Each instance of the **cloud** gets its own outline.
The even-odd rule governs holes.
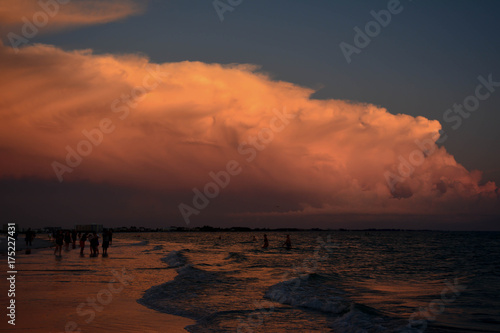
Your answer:
[[[143,12],[145,8],[145,2],[141,2],[130,0],[74,0],[70,1],[66,0],[18,0],[14,1],[0,0],[0,32],[4,35],[10,32],[21,35],[21,28],[28,21],[36,26],[42,32],[58,30],[81,26],[90,25],[101,24],[119,20],[129,16],[138,14]],[[46,19],[46,24],[42,24]]]
[[[195,187],[201,190],[211,179],[208,173],[224,170],[229,160],[236,160],[243,169],[222,192],[227,196],[214,199],[211,208],[232,216],[277,216],[335,214],[498,214],[498,190],[494,182],[482,182],[480,171],[468,171],[443,148],[435,145],[435,134],[441,127],[438,121],[401,114],[392,114],[382,107],[369,104],[337,100],[316,100],[310,98],[313,90],[285,82],[273,80],[253,65],[226,65],[188,62],[153,64],[143,56],[94,55],[91,50],[69,51],[46,45],[24,47],[16,54],[11,47],[1,45],[0,53],[0,178],[56,180],[54,161],[66,166],[68,150],[89,149],[80,142],[90,141],[83,131],[95,133],[104,121],[112,131],[102,134],[102,143],[90,146],[92,151],[62,176],[65,183],[86,182],[161,192],[170,197],[191,198]],[[425,152],[424,160],[391,188],[386,179],[387,172],[401,176],[401,157],[408,162],[415,151]],[[99,135],[89,135],[99,142]],[[282,114],[294,115],[286,120]]]

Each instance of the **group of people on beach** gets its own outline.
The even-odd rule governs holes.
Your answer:
[[[61,255],[63,244],[68,252],[70,244],[72,244],[72,248],[75,250],[77,238],[80,242],[80,256],[84,256],[85,243],[88,241],[90,246],[90,257],[97,257],[99,254],[99,242],[100,236],[95,232],[78,232],[78,233],[74,230],[70,231],[68,230],[64,232],[62,230],[58,230],[53,236],[55,243],[54,255]],[[102,256],[106,257],[108,248],[112,242],[112,229],[104,229],[102,235],[102,247],[103,251]]]
[[[285,248],[289,251],[292,247],[290,236],[291,235],[286,235],[286,239],[284,243],[283,243],[281,247]],[[264,238],[262,247],[263,249],[267,249],[269,246],[269,241],[267,237],[267,234],[264,234]],[[253,241],[256,241],[256,239],[254,235],[253,237]]]

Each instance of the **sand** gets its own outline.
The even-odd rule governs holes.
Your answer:
[[[79,257],[79,249],[63,250],[61,258],[54,257],[52,248],[39,248],[50,245],[49,241],[41,239],[35,240],[31,254],[24,253],[25,243],[24,238],[17,241],[20,250],[16,254],[16,288],[15,292],[16,308],[16,326],[7,324],[6,310],[2,310],[2,319],[0,323],[0,331],[41,332],[186,332],[185,327],[195,323],[192,320],[151,310],[137,303],[143,292],[152,286],[173,279],[177,273],[173,270],[166,269],[157,257],[145,257],[150,261],[141,261],[142,257],[135,258],[132,254],[141,252],[143,247],[111,246],[109,258],[89,258],[87,245],[85,257]],[[125,284],[119,282],[113,272],[118,273],[124,270],[134,273],[135,278],[131,281],[124,280]],[[8,304],[7,293],[9,287],[4,277],[1,284],[2,304]],[[7,258],[4,252],[0,257],[7,272]],[[92,307],[92,301],[100,298],[102,302]],[[115,293],[110,290],[121,290]],[[5,242],[2,238],[2,248]]]

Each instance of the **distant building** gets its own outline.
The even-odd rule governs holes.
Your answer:
[[[43,232],[51,233],[55,233],[59,230],[63,230],[62,229],[61,227],[45,227],[43,230]]]
[[[92,232],[101,233],[103,229],[103,225],[101,224],[89,224],[85,225],[77,225],[75,226],[75,230],[78,232]]]

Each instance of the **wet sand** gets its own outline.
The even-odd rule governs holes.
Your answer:
[[[52,242],[47,239],[38,237],[37,237],[32,241],[32,245],[29,247],[32,249],[46,248],[52,246],[53,244]],[[0,254],[7,254],[8,242],[7,236],[3,235],[0,235]],[[24,251],[28,247],[27,246],[24,238],[22,234],[17,240],[15,243],[16,245],[16,251]]]
[[[87,246],[84,257],[79,257],[79,249],[63,250],[62,258],[56,258],[51,248],[35,249],[28,255],[21,251],[16,253],[16,326],[8,325],[4,310],[0,331],[45,332],[186,332],[185,327],[194,323],[192,320],[155,311],[138,304],[136,300],[142,296],[143,291],[154,285],[174,278],[177,273],[171,269],[166,269],[157,258],[164,254],[135,256],[131,254],[140,253],[144,247],[136,246],[119,245],[110,247],[110,257],[89,258],[89,251]],[[6,293],[8,286],[3,278],[1,283],[3,304],[7,304]],[[0,257],[6,266],[7,258],[3,253]]]

